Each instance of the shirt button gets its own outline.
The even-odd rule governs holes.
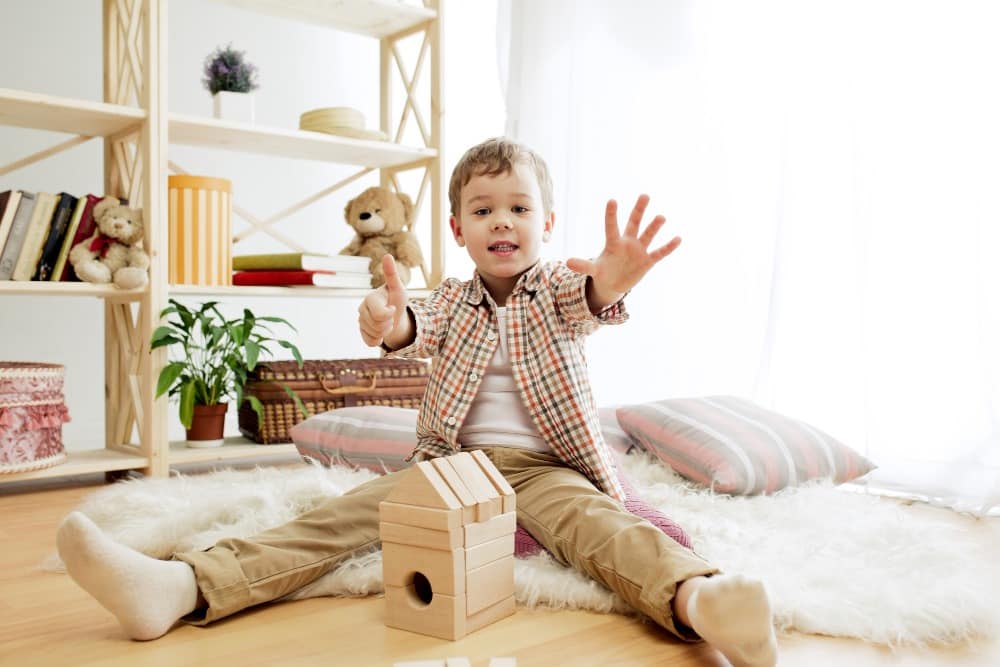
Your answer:
[[[486,336],[487,340],[491,341],[495,340],[496,336],[495,332],[489,331]]]
[[[478,377],[477,373],[473,372],[472,371],[469,375],[469,380],[475,382],[478,378]]]
[[[449,417],[446,421],[449,426],[453,426],[457,423],[457,419],[456,418],[452,416],[453,417]]]

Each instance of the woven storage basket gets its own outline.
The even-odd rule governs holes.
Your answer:
[[[257,443],[268,444],[292,442],[289,432],[293,426],[306,418],[281,386],[287,386],[296,392],[311,415],[343,407],[370,405],[419,408],[428,379],[429,365],[425,361],[381,358],[377,359],[307,360],[300,369],[295,361],[271,361],[258,364],[244,390],[245,395],[257,397],[263,405],[263,424],[259,422],[257,415],[248,402],[244,401],[238,412],[240,432]]]
[[[64,369],[63,365],[25,362],[0,362],[0,474],[20,473],[53,466],[65,461],[66,457],[62,441],[62,424],[70,420],[63,394]]]

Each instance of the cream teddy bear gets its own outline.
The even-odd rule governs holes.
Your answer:
[[[378,287],[386,282],[380,260],[386,253],[393,254],[402,284],[408,284],[410,277],[410,268],[420,266],[423,260],[416,236],[408,230],[415,211],[410,196],[381,187],[370,187],[346,204],[345,211],[346,222],[356,231],[355,237],[339,254],[369,257],[369,270],[372,274],[371,287]]]
[[[70,251],[69,260],[77,276],[84,281],[94,283],[114,283],[118,288],[129,289],[144,287],[148,282],[149,257],[140,244],[144,230],[141,210],[121,205],[118,199],[108,196],[94,206],[93,215],[96,225],[94,235],[76,244]]]

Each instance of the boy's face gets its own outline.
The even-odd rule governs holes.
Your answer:
[[[511,172],[495,176],[475,175],[462,189],[460,195],[460,210],[449,220],[456,242],[467,250],[485,284],[499,305],[503,305],[518,278],[539,260],[542,243],[548,241],[554,222],[554,214],[544,214],[540,189],[534,172],[528,164],[518,163]]]

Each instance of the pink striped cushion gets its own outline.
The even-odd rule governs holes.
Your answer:
[[[385,406],[358,406],[338,409],[315,415],[290,428],[290,435],[300,454],[316,459],[327,465],[342,464],[369,469],[379,473],[391,472],[408,466],[406,459],[415,447],[417,410]],[[614,408],[602,408],[600,412],[601,426],[605,440],[614,451],[624,454],[637,444],[619,426]]]
[[[622,428],[646,449],[683,476],[722,493],[737,495],[769,493],[813,479],[828,479],[841,483],[863,475],[875,468],[874,464],[852,449],[815,427],[761,407],[748,400],[729,395],[665,400],[619,407],[617,413]]]

